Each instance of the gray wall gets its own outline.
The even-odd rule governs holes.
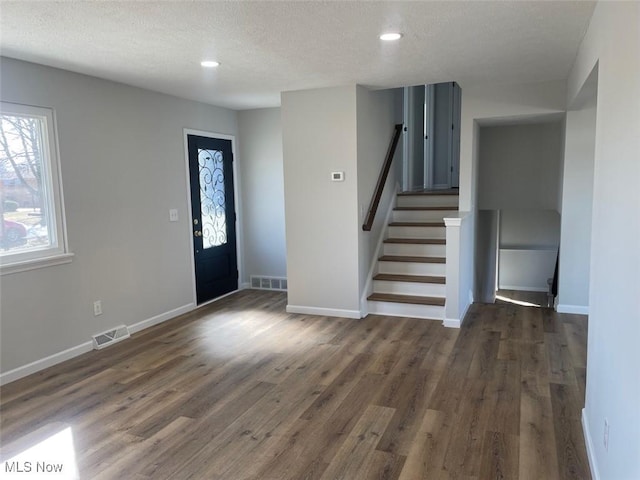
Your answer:
[[[357,91],[357,163],[358,185],[358,202],[360,206],[360,226],[364,222],[390,142],[396,123],[402,123],[401,111],[398,107],[402,105],[402,90],[382,90],[374,91],[358,86]],[[397,148],[394,160],[371,231],[366,233],[359,227],[359,287],[360,295],[367,294],[364,290],[382,231],[386,227],[385,218],[391,203],[395,201],[396,186],[401,180],[402,149]],[[398,148],[403,142],[399,141]]]
[[[479,208],[493,210],[505,208],[518,209],[557,209],[559,194],[558,178],[562,156],[562,130],[560,122],[548,123],[498,126],[481,127],[479,182]]]
[[[564,182],[562,198],[562,235],[560,253],[558,297],[558,310],[576,313],[588,313],[589,297],[591,230],[595,144],[596,112],[595,95],[589,105],[579,111],[568,111],[566,122],[566,136],[564,168]]]
[[[553,278],[560,239],[560,216],[556,210],[521,209],[517,210],[505,209],[500,211],[499,248],[499,263],[498,280],[499,288],[548,292],[548,279]]]
[[[193,306],[189,213],[187,209],[187,186],[183,136],[184,127],[236,135],[236,113],[230,110],[205,105],[69,72],[2,58],[1,100],[55,108],[56,112],[69,246],[75,256],[72,263],[1,276],[1,368],[4,372],[89,341],[91,335],[120,324],[131,324]],[[92,302],[102,299],[104,315],[93,317]],[[180,219],[178,223],[169,223],[169,208],[178,208]]]
[[[497,276],[498,246],[498,229],[499,215],[497,210],[478,210],[477,215],[476,247],[477,253],[475,260],[476,281],[475,300],[482,303],[494,303],[495,299]]]
[[[395,168],[391,171],[371,233],[363,232],[362,227],[395,124],[401,117],[402,92],[393,90],[373,91],[356,85],[352,86],[282,93],[282,115],[285,191],[288,295],[289,311],[361,317],[361,297],[365,292],[369,271],[384,222],[385,215],[394,198],[395,186],[399,180],[401,152],[397,153]],[[344,171],[344,182],[331,182],[331,171]]]
[[[288,310],[322,312],[359,317],[359,261],[358,254],[359,232],[361,227],[358,204],[356,101],[356,85],[341,87],[289,92],[283,92],[281,98],[283,141],[287,259],[288,297]],[[331,182],[332,171],[344,172],[344,182]]]
[[[240,169],[242,184],[244,259],[244,271],[243,282],[249,282],[251,275],[286,277],[286,257],[282,136],[281,113],[279,108],[238,111],[238,130]]]
[[[483,253],[478,251],[476,240],[480,159],[480,123],[505,119],[514,120],[539,115],[560,114],[566,109],[566,84],[564,81],[533,83],[508,85],[482,84],[475,85],[466,83],[461,85],[460,164],[459,184],[460,188],[460,211],[469,212],[469,220],[472,233],[466,241],[461,241],[460,247],[470,261],[461,268],[461,282],[471,285],[469,296],[473,295],[476,286],[474,281],[482,272],[474,271],[477,267],[475,259]],[[466,296],[460,295],[461,301]]]
[[[480,132],[479,205],[482,210],[500,210],[499,239],[498,281],[500,288],[544,291],[548,290],[547,279],[553,277],[560,232],[560,217],[556,210],[559,197],[559,184],[558,180],[563,156],[562,123],[557,121],[550,123],[494,126],[481,127]],[[479,261],[488,254],[478,244],[477,251],[478,257],[477,268],[488,268],[492,265],[491,261]],[[491,272],[478,271],[477,278],[489,278]],[[488,227],[478,224],[478,235]],[[486,217],[479,217],[479,221],[491,219]]]
[[[637,299],[640,288],[640,189],[638,185],[640,177],[640,107],[640,43],[638,39],[640,20],[640,2],[598,2],[569,77],[568,86],[570,106],[597,63],[598,75],[590,266],[589,325],[588,339],[586,395],[583,423],[592,467],[596,468],[593,478],[610,479],[640,479],[640,383],[638,379],[640,324],[640,304]],[[608,450],[603,443],[605,419],[610,425]]]

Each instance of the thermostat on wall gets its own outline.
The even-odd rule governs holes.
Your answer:
[[[344,181],[344,172],[331,172],[331,180],[335,182],[339,182]]]

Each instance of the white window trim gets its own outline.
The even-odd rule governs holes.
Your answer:
[[[44,130],[43,145],[47,152],[49,160],[46,164],[48,180],[45,188],[52,187],[52,204],[56,227],[53,233],[57,246],[0,256],[0,276],[71,262],[74,255],[69,252],[68,246],[61,174],[61,167],[58,140],[56,116],[55,111],[51,108],[20,104],[1,101],[0,106],[0,112],[13,113],[40,117],[44,119]]]

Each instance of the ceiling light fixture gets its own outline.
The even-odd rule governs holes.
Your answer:
[[[402,37],[402,33],[392,32],[390,33],[385,33],[380,35],[379,38],[384,41],[393,41],[398,40]]]
[[[200,63],[202,67],[208,68],[212,68],[217,67],[221,64],[219,62],[210,60],[205,60]]]

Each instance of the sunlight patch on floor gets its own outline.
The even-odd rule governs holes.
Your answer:
[[[221,360],[238,359],[239,355],[253,355],[262,353],[269,355],[289,354],[298,352],[318,343],[329,342],[336,333],[327,335],[323,330],[328,326],[322,317],[317,317],[312,321],[301,322],[295,314],[278,322],[278,328],[271,331],[277,334],[270,335],[269,330],[273,329],[273,322],[274,312],[266,312],[256,309],[247,309],[243,311],[234,312],[226,311],[220,314],[211,315],[204,324],[198,327],[199,344],[207,347],[212,359]]]
[[[506,297],[498,295],[496,295],[496,300],[498,300],[522,306],[539,307],[537,308],[541,307],[541,305],[533,303],[522,301],[516,300]]]
[[[77,465],[72,430],[70,426],[50,436],[0,464],[0,477],[4,479],[53,479],[76,480],[80,478]]]

